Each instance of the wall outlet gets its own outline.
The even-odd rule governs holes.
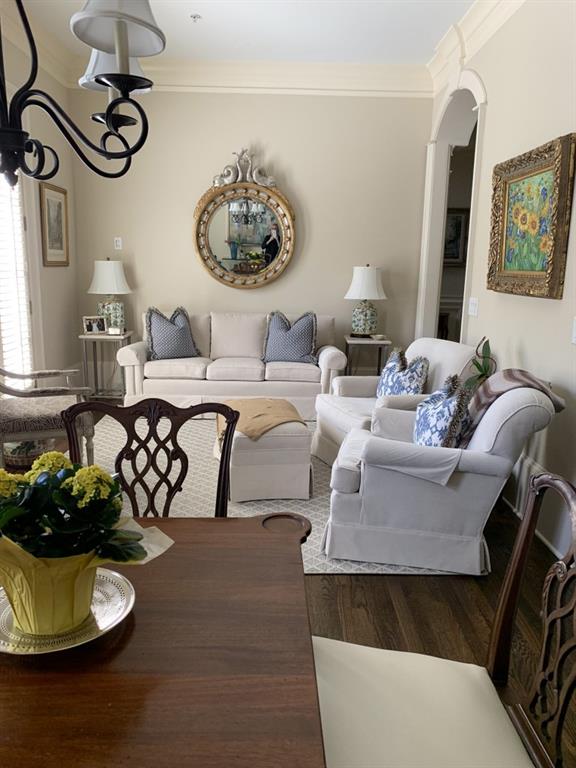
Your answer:
[[[576,345],[576,317],[573,318],[572,332],[571,343]]]
[[[478,298],[474,297],[470,297],[468,304],[468,315],[474,317],[478,316]]]
[[[114,249],[117,250],[122,250],[122,238],[120,237],[114,237]]]

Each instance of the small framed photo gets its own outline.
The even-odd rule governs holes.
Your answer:
[[[466,262],[466,255],[468,239],[469,213],[469,209],[448,208],[445,229],[444,260],[444,265],[460,267],[464,266]]]
[[[43,182],[40,185],[40,206],[43,265],[47,267],[56,266],[69,266],[68,214],[67,201],[67,191],[63,189],[47,183]]]
[[[106,317],[95,315],[97,316],[83,316],[82,320],[83,324],[83,330],[84,334],[105,334],[108,330],[108,325]]]

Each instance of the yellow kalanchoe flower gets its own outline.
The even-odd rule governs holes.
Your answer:
[[[44,453],[34,461],[31,468],[24,476],[26,481],[33,483],[42,472],[49,472],[54,474],[63,469],[72,469],[72,462],[63,453],[56,451],[50,451]]]
[[[0,498],[9,498],[17,494],[18,486],[18,482],[22,482],[22,476],[9,473],[5,470],[0,468]]]
[[[68,489],[77,500],[79,508],[85,507],[92,501],[110,498],[113,488],[113,481],[110,475],[95,464],[87,467],[79,469],[74,476],[67,479],[62,483],[62,488]]]

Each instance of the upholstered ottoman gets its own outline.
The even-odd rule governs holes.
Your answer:
[[[268,431],[257,440],[252,440],[237,429],[234,435],[231,454],[230,475],[230,501],[239,501],[271,499],[308,499],[310,495],[312,476],[311,459],[311,434],[307,426],[299,422],[289,422],[276,426]]]

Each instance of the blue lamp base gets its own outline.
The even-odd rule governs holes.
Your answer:
[[[378,319],[376,307],[370,300],[363,300],[355,306],[352,312],[351,333],[352,337],[368,337],[376,332]]]

